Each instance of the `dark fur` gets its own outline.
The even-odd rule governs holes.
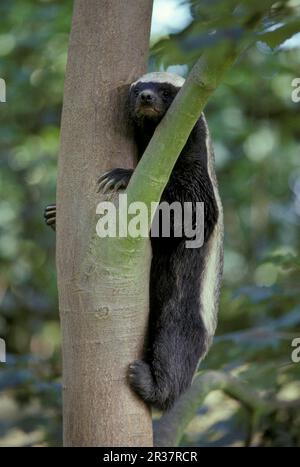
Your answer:
[[[218,209],[211,180],[207,171],[208,151],[206,144],[206,126],[201,115],[175,165],[168,183],[160,199],[169,203],[176,201],[205,202],[204,246],[194,249],[189,249],[185,247],[186,238],[151,238],[153,256],[151,266],[149,331],[144,360],[135,362],[130,366],[129,373],[130,382],[135,391],[148,403],[162,410],[168,410],[175,401],[190,385],[199,361],[206,353],[211,337],[207,333],[202,319],[200,297],[201,276],[207,251],[207,243],[218,220]],[[138,83],[130,90],[130,114],[134,123],[139,155],[141,157],[155,130],[177,93],[179,89],[168,83],[162,83]],[[132,171],[125,169],[115,169],[100,178],[100,188],[124,187],[128,184]],[[150,92],[149,103],[140,101],[143,91]],[[53,225],[53,208],[49,210],[52,216],[50,224]],[[158,110],[151,114],[151,106]]]
[[[200,281],[205,253],[206,244],[218,219],[218,210],[207,168],[206,128],[201,115],[175,165],[168,183],[160,199],[169,203],[177,201],[182,203],[186,201],[194,202],[201,201],[205,202],[205,243],[201,248],[189,249],[185,246],[186,238],[151,238],[153,256],[151,265],[150,288],[150,309],[148,343],[144,361],[136,362],[130,367],[130,380],[133,387],[145,401],[163,410],[169,409],[182,392],[189,387],[201,356],[205,354],[209,340],[201,317],[199,300],[200,294]],[[133,94],[135,88],[131,93],[131,113],[134,118],[140,157],[142,155],[160,119],[152,120],[137,117],[135,110],[136,98]],[[167,90],[168,96],[161,105],[165,113],[179,89],[169,84],[161,85],[157,84],[141,83],[138,90],[152,89],[155,94]]]

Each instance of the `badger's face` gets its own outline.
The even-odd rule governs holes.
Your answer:
[[[135,122],[142,125],[148,122],[158,124],[161,120],[170,106],[180,88],[177,82],[172,83],[168,82],[163,82],[161,75],[164,75],[161,73],[152,73],[132,84],[129,95],[130,105],[130,114]],[[156,75],[160,75],[160,79],[155,82]],[[148,76],[150,80],[146,80]]]

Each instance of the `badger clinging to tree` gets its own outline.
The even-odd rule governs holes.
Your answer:
[[[129,378],[131,385],[144,401],[163,410],[169,409],[180,395],[188,388],[199,363],[204,357],[210,345],[215,332],[223,261],[223,218],[214,165],[214,157],[207,125],[203,113],[193,129],[175,165],[160,200],[171,204],[176,201],[181,203],[190,202],[194,211],[198,202],[204,202],[204,244],[197,248],[187,248],[185,233],[180,237],[173,235],[169,238],[151,235],[152,255],[150,282],[150,303],[149,326],[144,358],[131,364],[129,368]],[[174,74],[157,72],[146,74],[131,85],[129,96],[129,114],[134,126],[139,159],[141,158],[157,126],[161,121],[184,82],[183,78]],[[117,168],[100,177],[99,188],[105,191],[112,189],[126,188],[134,170]],[[46,223],[55,229],[56,205],[50,205],[45,212]]]

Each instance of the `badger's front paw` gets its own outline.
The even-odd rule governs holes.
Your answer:
[[[103,174],[98,180],[98,192],[103,191],[101,192],[106,193],[111,190],[115,190],[116,191],[120,189],[124,189],[127,187],[134,170],[130,169],[117,168]]]
[[[46,207],[44,213],[44,217],[46,224],[52,228],[54,230],[56,230],[56,204],[51,204]]]

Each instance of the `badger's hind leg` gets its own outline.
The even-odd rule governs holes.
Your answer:
[[[129,367],[129,379],[131,386],[136,393],[147,403],[160,410],[168,410],[173,404],[176,398],[173,393],[172,388],[168,385],[169,381],[162,376],[158,382],[155,377],[155,372],[147,362],[142,360],[139,360],[132,363]]]
[[[142,360],[138,360],[129,365],[129,381],[131,386],[138,395],[146,402],[152,405],[156,398],[155,393],[155,386],[153,377],[151,371],[150,365]]]
[[[208,337],[205,329],[200,319],[196,316],[191,325],[185,327],[181,322],[181,331],[177,332],[171,324],[162,330],[153,343],[152,351],[145,360],[136,361],[129,366],[129,379],[131,386],[138,395],[147,403],[160,410],[166,411],[170,409],[179,397],[190,385],[199,361],[204,355],[207,349]]]
[[[218,280],[218,275],[211,277],[207,271],[207,263],[210,251],[210,243],[199,249],[185,249],[185,243],[181,242],[178,246],[162,254],[161,250],[154,250],[151,267],[150,294],[150,310],[147,349],[144,360],[133,363],[129,370],[129,376],[132,388],[136,391],[145,402],[164,411],[170,409],[178,398],[184,393],[191,384],[195,372],[199,363],[204,357],[210,345],[214,331],[215,313],[214,296],[218,294],[214,283]],[[212,288],[210,295],[203,300],[201,293],[204,278],[208,278],[204,285]]]

